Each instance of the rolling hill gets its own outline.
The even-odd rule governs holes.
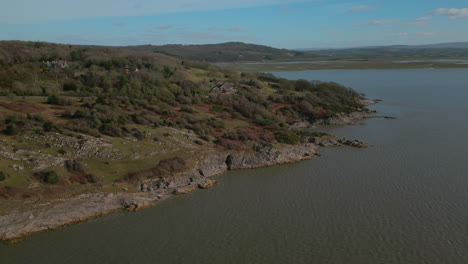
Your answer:
[[[340,49],[329,49],[304,51],[305,53],[310,52],[322,56],[333,57],[347,59],[352,58],[356,59],[375,58],[464,58],[468,57],[468,42],[458,42],[454,43],[446,43],[423,45],[397,45],[385,46],[363,47]]]
[[[249,61],[288,60],[294,60],[312,58],[317,57],[313,53],[274,48],[266,46],[253,44],[248,44],[240,42],[230,42],[226,43],[201,45],[169,45],[157,46],[149,45],[124,47],[127,49],[149,52],[154,52],[176,57],[182,59],[211,62],[226,62]]]

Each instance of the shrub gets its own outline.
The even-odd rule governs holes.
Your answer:
[[[292,145],[300,143],[302,141],[300,137],[293,133],[288,132],[284,131],[279,132],[275,133],[275,137],[276,139],[279,143],[290,144]]]
[[[60,177],[59,176],[55,171],[49,171],[44,173],[43,180],[44,182],[50,184],[54,184],[58,183]]]
[[[4,181],[6,178],[6,176],[4,172],[0,171],[0,181]]]
[[[46,103],[49,104],[56,105],[60,105],[62,106],[67,105],[71,105],[71,101],[67,98],[62,97],[55,94],[49,96]]]
[[[18,127],[13,123],[14,124],[9,124],[5,130],[6,131],[4,131],[6,135],[17,135],[20,131]]]
[[[43,128],[44,132],[47,132],[60,131],[60,130],[56,125],[49,121],[48,121],[43,124]]]
[[[66,91],[74,91],[78,90],[78,87],[76,83],[72,82],[68,82],[63,84],[63,90]]]
[[[99,129],[99,131],[103,134],[114,137],[121,137],[122,135],[122,130],[117,124],[113,123],[104,123]]]
[[[195,113],[195,111],[191,108],[186,106],[182,106],[180,111],[182,111],[188,113]]]
[[[311,90],[313,86],[312,85],[309,81],[300,79],[302,80],[299,80],[295,81],[294,86],[295,90],[298,91]]]
[[[77,109],[73,115],[73,118],[85,118],[90,116],[90,113],[88,109]]]
[[[163,74],[164,78],[168,79],[174,75],[174,73],[168,66],[164,66],[163,69]]]

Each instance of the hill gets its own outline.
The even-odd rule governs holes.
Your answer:
[[[301,153],[283,162],[303,159],[311,139],[325,135],[302,130],[293,125],[299,122],[318,122],[358,111],[365,113],[361,95],[351,89],[335,83],[286,80],[269,75],[246,73],[219,68],[210,64],[177,59],[160,54],[121,48],[75,46],[36,42],[1,41],[0,49],[0,216],[15,210],[28,210],[35,204],[42,204],[54,199],[67,199],[80,194],[93,192],[116,193],[137,193],[149,190],[144,184],[152,183],[151,193],[176,192],[175,183],[192,188],[195,180],[209,174],[200,172],[175,180],[175,173],[194,168],[207,153],[240,153],[255,158],[265,156],[265,165],[279,157],[289,157],[288,153],[279,155],[277,151],[301,149]],[[219,159],[223,166],[233,163],[224,156]]]
[[[266,46],[236,42],[231,42],[227,43],[202,45],[172,45],[154,46],[150,45],[125,47],[133,50],[150,52],[154,52],[176,57],[182,59],[211,62],[225,62],[248,61],[289,60],[306,59],[316,57],[314,54],[284,49],[278,49]]]
[[[459,49],[468,49],[468,42],[451,42],[447,43],[439,43],[435,44],[419,45],[399,45],[395,47],[406,48],[412,48],[416,49],[421,48],[427,48],[450,49],[454,49],[452,48]]]
[[[340,58],[408,58],[464,58],[468,57],[468,42],[460,42],[456,43],[445,43],[425,45],[397,45],[387,46],[363,47],[344,49],[313,50],[313,53],[322,56],[330,56]]]

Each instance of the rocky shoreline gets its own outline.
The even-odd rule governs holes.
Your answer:
[[[15,213],[0,217],[0,241],[16,242],[22,237],[38,232],[56,229],[96,217],[102,216],[121,209],[132,211],[139,210],[151,206],[160,201],[176,195],[189,193],[197,189],[206,189],[215,185],[217,181],[211,178],[228,170],[263,167],[281,164],[298,162],[319,155],[317,148],[327,146],[349,146],[361,148],[367,147],[367,143],[356,140],[349,140],[332,136],[309,138],[307,143],[296,145],[283,145],[279,147],[265,146],[260,149],[245,151],[233,151],[214,149],[208,153],[202,154],[194,163],[191,169],[171,175],[162,179],[149,179],[138,182],[140,192],[134,193],[98,193],[84,194],[74,198],[43,205],[27,212]],[[369,112],[360,112],[358,113],[340,117],[334,120],[330,120],[328,124],[353,124],[358,119],[366,118]]]

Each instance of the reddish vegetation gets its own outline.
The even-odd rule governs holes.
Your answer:
[[[68,178],[68,180],[72,183],[79,183],[83,184],[86,183],[86,178],[84,176],[80,175],[73,175]]]
[[[43,198],[48,197],[56,197],[65,195],[68,196],[71,194],[69,188],[64,187],[58,184],[54,186],[48,185],[44,186],[41,188],[35,188],[31,189],[24,187],[19,187],[7,185],[7,186],[0,187],[0,198],[6,199],[10,199],[23,198],[23,199],[43,197]],[[68,179],[65,180],[68,182]]]
[[[46,108],[42,106],[32,103],[24,101],[17,101],[13,102],[0,102],[0,107],[2,107],[9,110],[22,113],[29,113],[33,114],[40,113],[46,110]]]
[[[220,138],[219,141],[219,143],[217,144],[226,149],[235,150],[247,150],[249,149],[245,143],[235,140]]]
[[[275,138],[273,133],[269,130],[265,129],[261,127],[251,126],[247,127],[245,127],[245,129],[246,133],[254,137],[259,139],[260,141],[271,142],[275,141]]]

